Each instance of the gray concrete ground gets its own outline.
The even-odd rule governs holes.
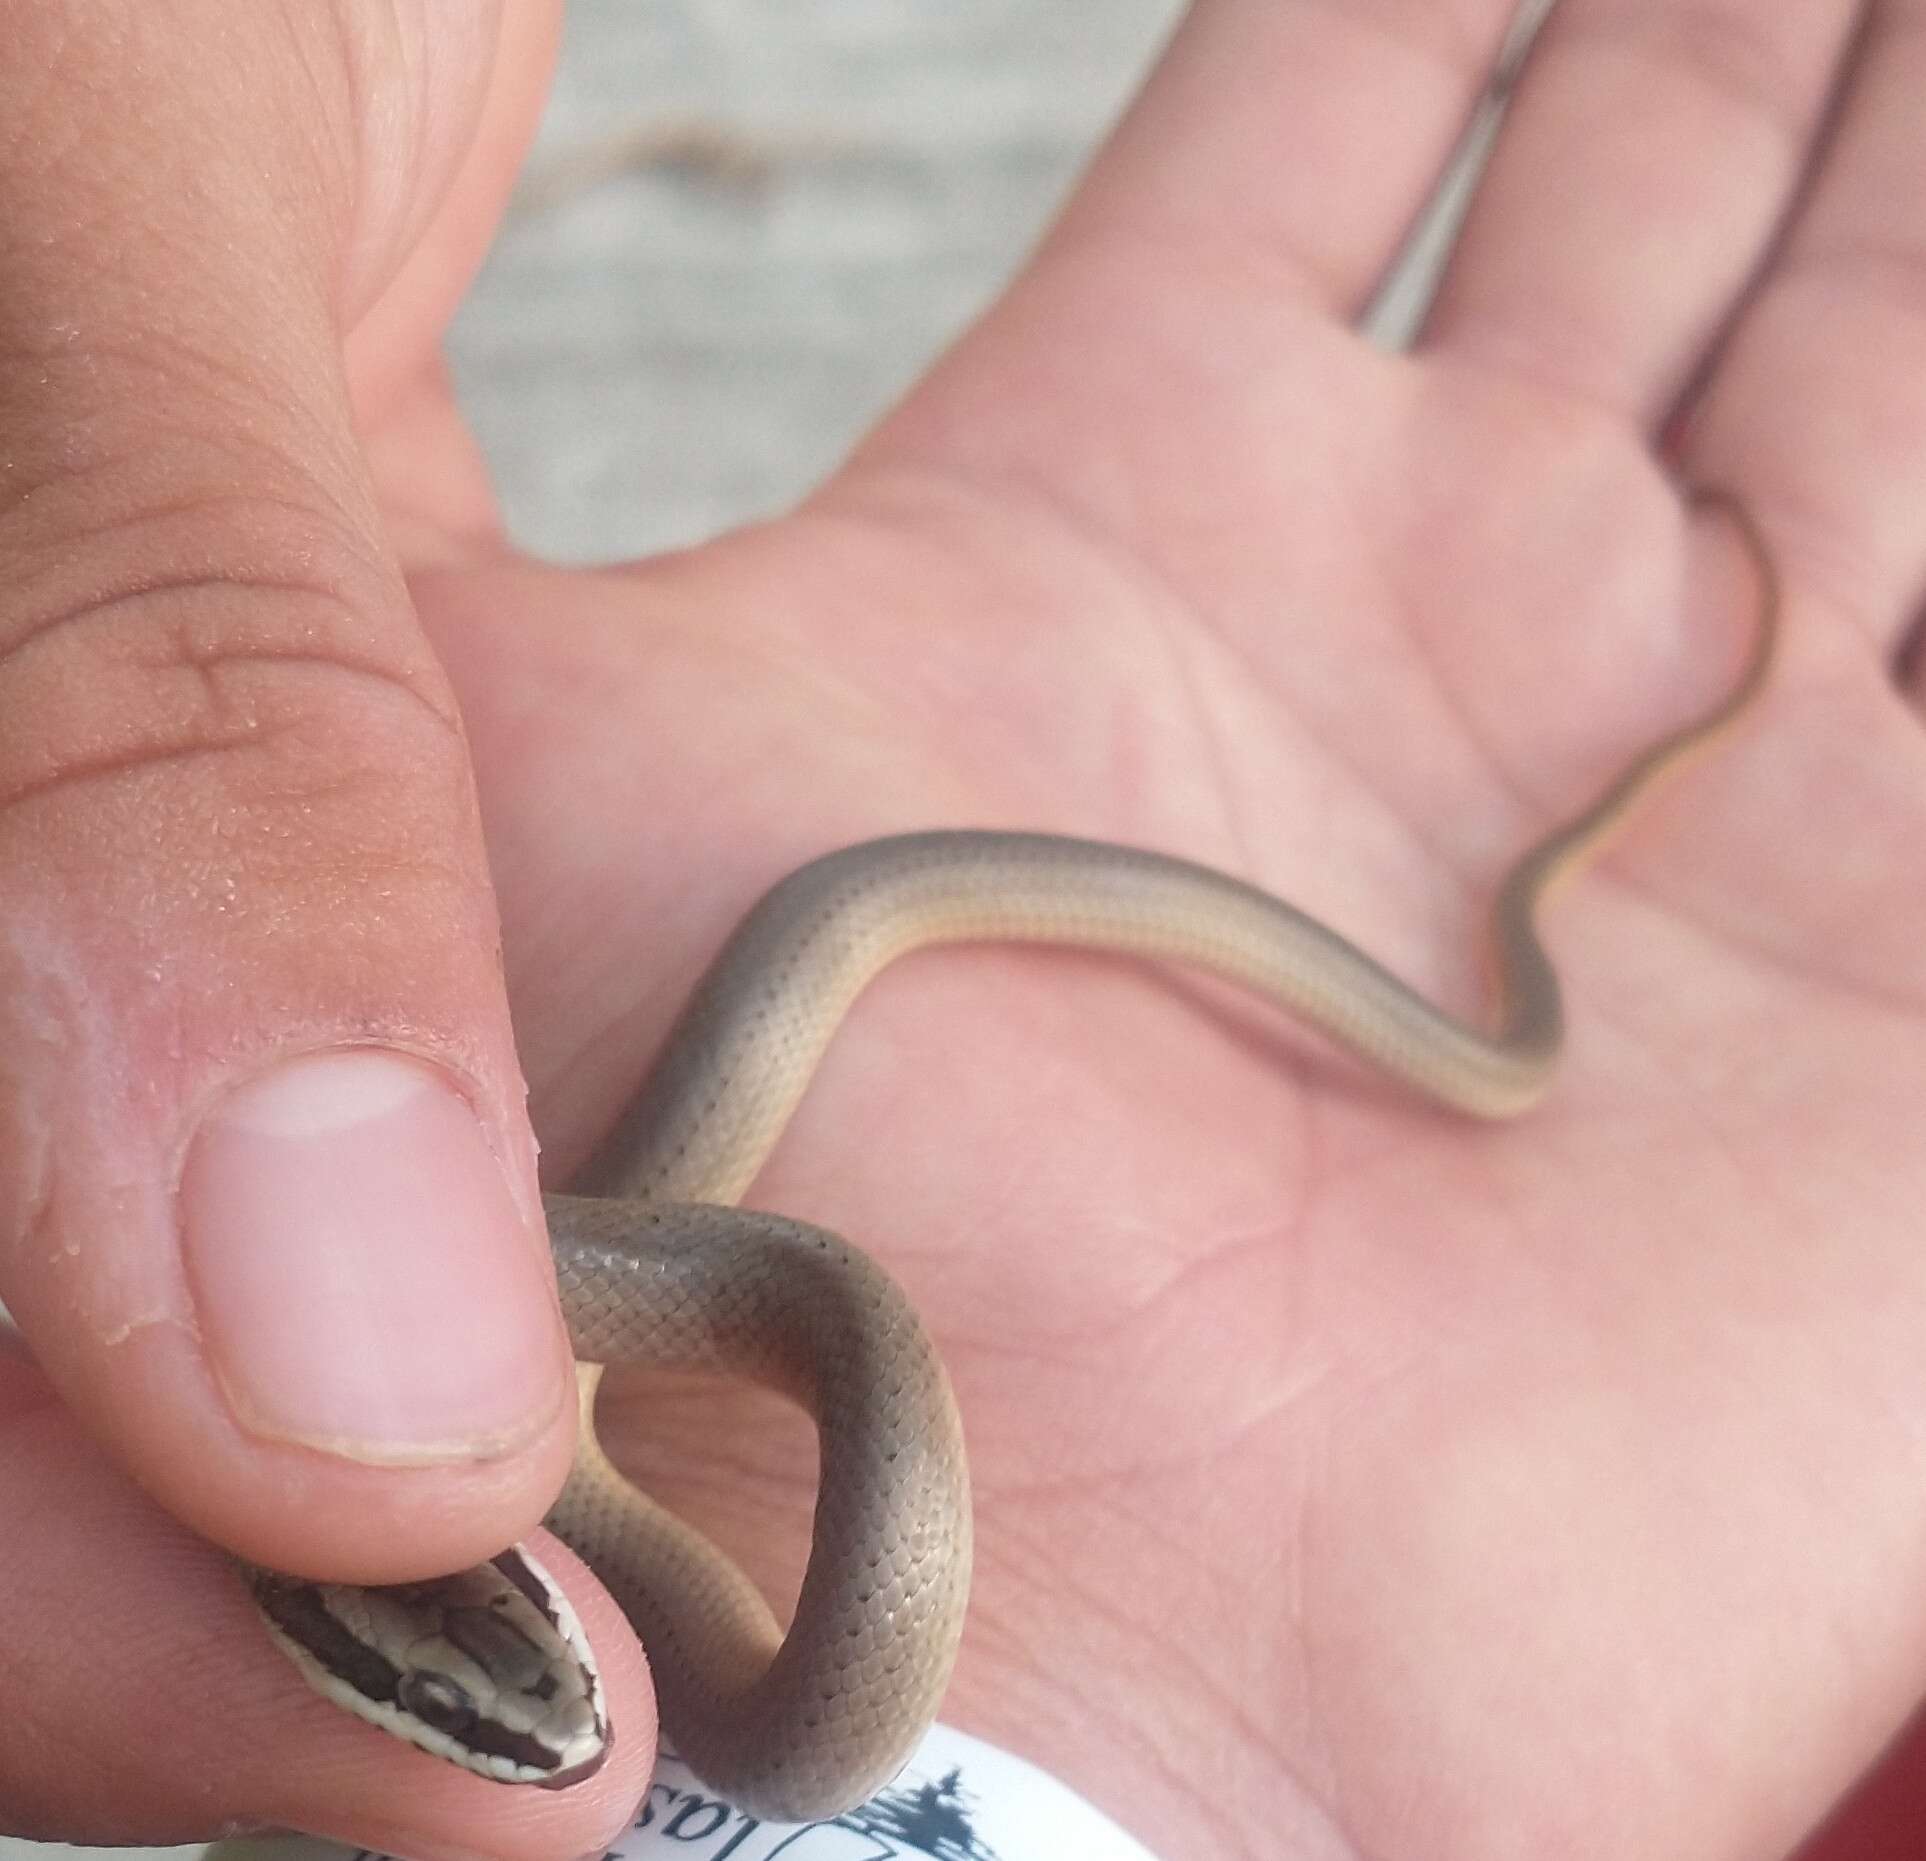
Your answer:
[[[1182,9],[1171,0],[788,0],[573,0],[555,96],[515,210],[453,337],[451,361],[521,543],[569,560],[606,559],[699,539],[742,519],[781,510],[817,480],[999,287],[1034,241]]]

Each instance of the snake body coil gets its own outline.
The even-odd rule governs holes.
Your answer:
[[[1561,994],[1534,920],[1546,891],[1598,847],[1652,785],[1744,711],[1767,675],[1778,599],[1764,544],[1736,504],[1710,496],[1738,526],[1763,589],[1758,647],[1744,675],[1715,710],[1645,750],[1593,804],[1520,857],[1493,905],[1498,1031],[1486,1034],[1441,1012],[1338,934],[1258,888],[1182,860],[1107,844],[1014,832],[933,832],[873,841],[824,856],[779,883],[744,921],[704,979],[637,1099],[579,1181],[584,1194],[545,1199],[566,1318],[584,1363],[636,1360],[747,1375],[797,1398],[817,1419],[822,1455],[814,1543],[795,1620],[784,1638],[749,1580],[712,1545],[628,1486],[603,1457],[592,1427],[593,1372],[585,1372],[582,1447],[552,1525],[594,1568],[635,1622],[651,1660],[667,1734],[704,1779],[754,1815],[797,1820],[840,1813],[892,1776],[936,1714],[961,1630],[972,1537],[961,1433],[942,1365],[905,1299],[864,1255],[822,1230],[733,1207],[764,1163],[844,1014],[868,981],[899,954],[931,942],[1040,941],[1197,965],[1257,993],[1420,1094],[1465,1113],[1501,1118],[1525,1109],[1546,1087],[1562,1041]],[[280,1641],[328,1696],[444,1756],[508,1780],[569,1783],[599,1763],[607,1741],[598,1685],[563,1602],[530,1561],[509,1559],[447,1581],[369,1593],[257,1574],[257,1592]]]

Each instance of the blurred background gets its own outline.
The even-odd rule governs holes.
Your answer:
[[[520,544],[567,561],[602,560],[699,540],[742,519],[779,511],[815,482],[995,292],[1028,250],[1183,10],[1179,0],[811,0],[570,0],[560,72],[539,144],[489,264],[453,332],[450,360]]]

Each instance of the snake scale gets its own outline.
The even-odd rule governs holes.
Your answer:
[[[1728,496],[1699,493],[1738,529],[1762,589],[1757,645],[1744,672],[1714,709],[1643,750],[1591,804],[1519,857],[1494,899],[1495,1033],[1441,1012],[1339,934],[1251,884],[1176,858],[1100,842],[1004,831],[922,832],[866,842],[822,857],[776,884],[735,931],[700,985],[633,1103],[569,1195],[545,1198],[565,1318],[583,1366],[638,1360],[751,1377],[796,1398],[815,1416],[822,1452],[813,1544],[797,1610],[785,1636],[752,1584],[720,1551],[621,1479],[595,1442],[594,1369],[585,1366],[578,1464],[548,1523],[588,1561],[634,1622],[650,1659],[666,1734],[701,1777],[753,1815],[793,1821],[839,1814],[893,1776],[937,1713],[961,1632],[973,1535],[961,1429],[943,1367],[908,1301],[864,1254],[824,1230],[736,1206],[772,1149],[842,1018],[871,977],[900,955],[928,944],[979,940],[1055,944],[1195,965],[1256,993],[1423,1097],[1469,1115],[1508,1118],[1531,1105],[1548,1085],[1564,1036],[1560,989],[1535,923],[1547,891],[1589,857],[1656,782],[1741,716],[1767,677],[1776,629],[1777,581],[1752,519]],[[327,1696],[445,1758],[504,1781],[566,1785],[592,1772],[608,1750],[607,1712],[592,1659],[559,1588],[520,1550],[441,1582],[365,1590],[253,1572],[255,1593],[276,1638]]]

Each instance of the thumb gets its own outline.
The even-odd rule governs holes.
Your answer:
[[[560,1483],[573,1430],[568,1350],[557,1313],[497,953],[497,932],[459,717],[385,548],[353,435],[338,361],[343,279],[385,249],[397,261],[448,126],[422,105],[412,173],[370,210],[356,156],[367,120],[408,148],[410,96],[370,85],[373,54],[324,9],[30,3],[2,6],[10,48],[0,85],[11,150],[0,192],[0,505],[0,1292],[65,1402],[149,1492],[204,1534],[254,1559],[311,1574],[392,1581],[473,1562],[531,1526]]]

